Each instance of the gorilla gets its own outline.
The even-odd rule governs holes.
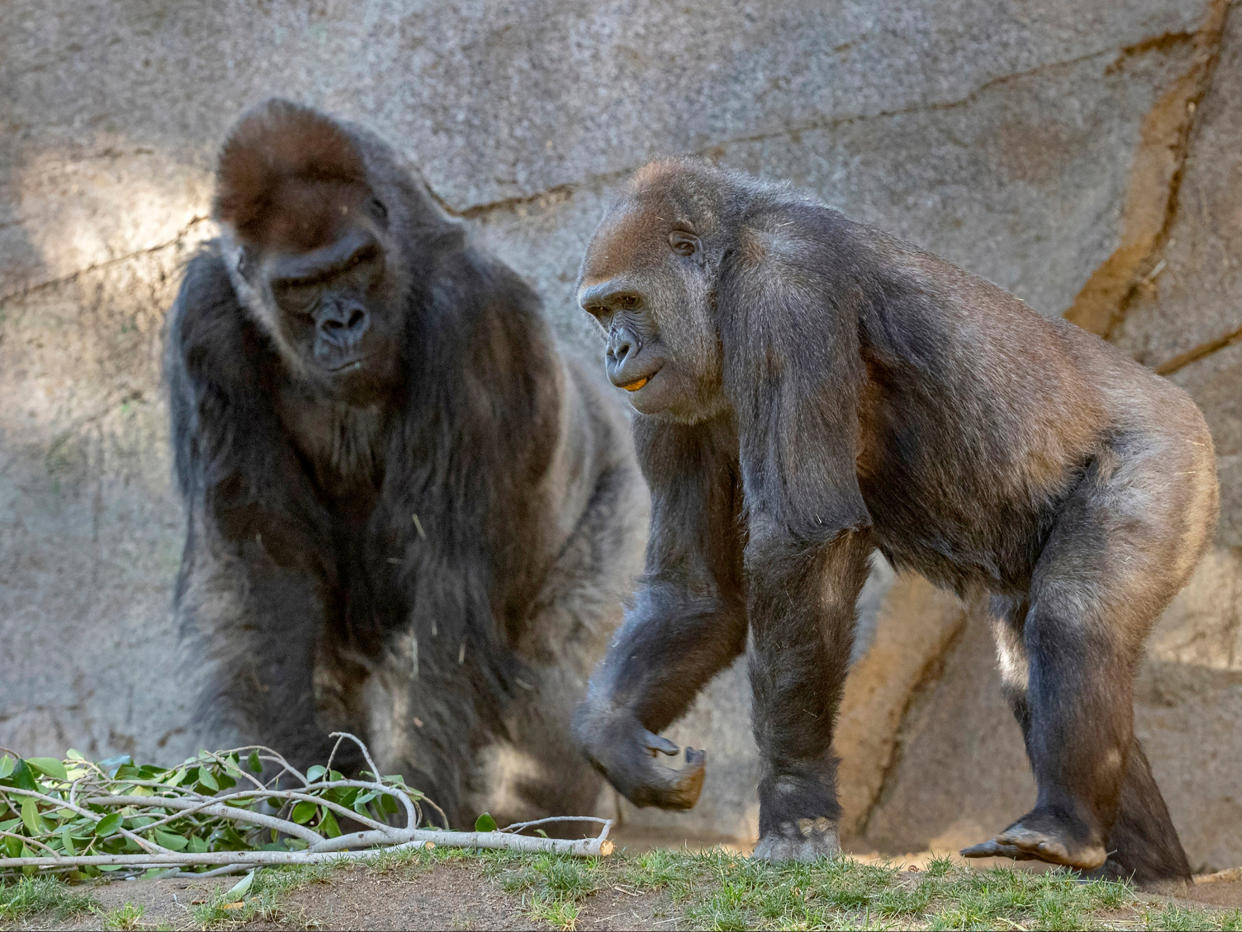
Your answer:
[[[571,712],[607,642],[640,564],[648,505],[621,405],[559,353],[535,293],[509,268],[473,244],[460,224],[446,218],[391,148],[368,131],[287,101],[271,100],[242,115],[218,154],[213,213],[222,233],[189,262],[167,329],[166,357],[176,478],[188,521],[174,604],[191,672],[199,676],[196,727],[200,741],[266,743],[301,765],[326,759],[333,728],[362,736],[385,772],[401,772],[460,825],[485,808],[511,818],[590,811],[603,783],[572,747]]]
[[[1200,411],[1183,391],[1068,322],[1044,320],[1008,292],[799,193],[693,160],[670,160],[641,168],[601,221],[582,262],[578,300],[607,333],[606,374],[631,398],[638,455],[653,496],[651,528],[641,589],[575,716],[575,734],[590,760],[633,803],[678,809],[694,805],[703,782],[704,753],[687,747],[681,770],[658,761],[680,749],[658,733],[678,717],[704,683],[745,649],[753,692],[754,734],[763,762],[757,858],[808,859],[838,851],[833,732],[853,637],[856,601],[873,550],[961,595],[989,591],[1006,697],[1021,727],[1039,791],[1033,809],[964,855],[1031,858],[1140,881],[1189,877],[1188,862],[1133,728],[1132,684],[1145,636],[1200,557],[1215,521],[1218,496],[1211,439]]]

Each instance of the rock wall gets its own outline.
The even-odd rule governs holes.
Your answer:
[[[539,288],[565,340],[587,354],[599,351],[571,293],[579,254],[615,183],[651,156],[690,151],[809,187],[854,216],[877,223],[1007,287],[1047,316],[1066,314],[1190,389],[1206,412],[1218,446],[1223,508],[1214,549],[1158,627],[1139,684],[1138,725],[1196,867],[1241,864],[1242,686],[1242,127],[1242,14],[1224,0],[1040,0],[1020,5],[944,0],[665,4],[659,0],[486,2],[160,2],[156,0],[8,0],[0,15],[0,541],[0,743],[32,753],[127,751],[165,757],[186,752],[184,697],[171,673],[170,589],[179,556],[181,514],[171,491],[158,360],[162,321],[184,259],[212,229],[206,218],[213,150],[240,108],[278,92],[372,125],[416,160],[439,199]],[[976,840],[1026,809],[1032,791],[1016,730],[1003,708],[979,611],[881,568],[872,581],[867,643],[849,684],[838,746],[850,845],[891,853]],[[679,834],[743,836],[753,831],[756,767],[749,740],[745,681],[737,668],[720,678],[673,738],[711,748],[710,778],[699,810],[678,816],[626,810],[629,825]]]

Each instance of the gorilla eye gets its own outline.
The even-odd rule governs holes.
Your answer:
[[[670,246],[675,253],[684,256],[694,255],[699,249],[700,241],[695,235],[681,230],[673,230],[668,237]]]

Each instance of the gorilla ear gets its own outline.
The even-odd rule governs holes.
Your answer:
[[[809,244],[748,230],[743,236],[752,240],[734,253],[722,274],[718,308],[723,355],[725,392],[734,407],[738,422],[741,468],[747,512],[752,518],[762,515],[780,531],[808,544],[826,543],[846,531],[869,527],[871,520],[858,485],[856,461],[860,442],[859,400],[864,370],[858,342],[858,314],[849,294],[834,293],[809,255]]]
[[[365,162],[346,128],[323,113],[285,100],[272,99],[255,107],[241,117],[222,146],[217,165],[213,217],[232,228],[243,241],[265,246],[278,243],[307,249],[328,234],[345,209],[369,195]]]

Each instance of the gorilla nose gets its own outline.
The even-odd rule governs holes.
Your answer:
[[[640,348],[636,337],[626,329],[615,329],[609,336],[607,351],[607,355],[615,367],[623,366],[627,359]]]
[[[321,336],[328,341],[339,346],[343,346],[353,343],[365,332],[369,323],[369,316],[365,308],[359,305],[333,306],[319,315],[318,328]]]

